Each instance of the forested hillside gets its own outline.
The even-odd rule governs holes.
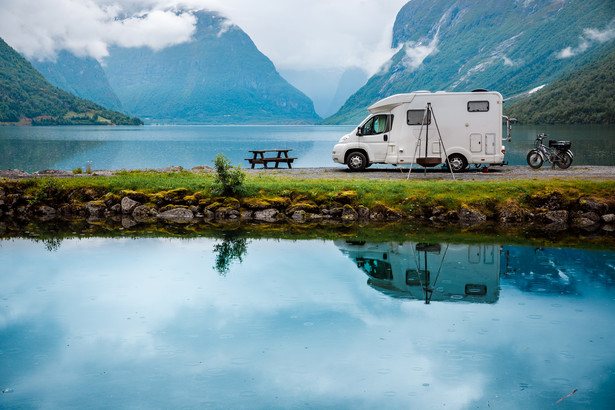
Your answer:
[[[131,118],[118,112],[108,110],[101,106],[89,101],[78,98],[52,85],[25,59],[0,38],[0,123],[15,123],[39,125],[105,124],[125,125],[143,124],[138,118]]]
[[[324,122],[355,124],[367,114],[366,107],[380,99],[393,94],[422,90],[468,91],[479,88],[500,91],[506,98],[552,82],[579,68],[578,63],[598,48],[613,42],[615,37],[615,2],[600,0],[544,0],[522,1],[496,0],[414,0],[407,3],[398,13],[394,27],[392,46],[399,50],[390,61],[344,104],[343,108]]]
[[[103,68],[97,60],[91,57],[78,57],[66,50],[61,50],[53,61],[40,61],[34,58],[30,59],[31,64],[52,84],[78,97],[92,101],[111,110],[122,111],[122,106],[120,100],[112,89],[109,83]]]
[[[526,98],[520,100],[505,109],[507,114],[518,119],[523,123],[550,124],[615,124],[615,47],[611,47],[607,53],[599,53],[599,58],[591,62],[585,67],[573,72]]]

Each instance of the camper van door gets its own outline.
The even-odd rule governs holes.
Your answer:
[[[387,114],[377,114],[370,117],[359,129],[359,141],[367,145],[365,148],[368,153],[369,158],[369,162],[384,162],[389,144],[389,136],[391,125],[391,115]]]

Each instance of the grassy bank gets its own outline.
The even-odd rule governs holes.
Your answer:
[[[569,206],[569,202],[584,197],[603,200],[615,210],[615,181],[573,180],[546,179],[540,180],[504,180],[495,182],[432,180],[391,180],[305,179],[293,177],[259,175],[246,177],[240,196],[245,198],[300,197],[320,203],[333,203],[341,192],[353,191],[356,196],[353,200],[356,204],[370,207],[378,202],[407,213],[414,213],[420,208],[441,206],[450,210],[459,210],[464,204],[488,213],[500,206],[513,201],[523,207],[536,208],[538,199],[556,193],[563,207]],[[53,179],[43,178],[12,182],[22,186],[26,193],[36,197],[40,191],[51,184],[62,190],[77,190],[90,189],[101,192],[118,194],[123,191],[129,190],[152,193],[183,188],[192,193],[201,193],[203,197],[211,196],[214,185],[214,173],[207,173],[200,175],[189,172],[161,173],[136,171],[123,173],[112,177]]]

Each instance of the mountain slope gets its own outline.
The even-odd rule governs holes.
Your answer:
[[[522,123],[547,124],[569,124],[582,123],[605,124],[615,124],[615,47],[609,47],[610,52],[600,53],[601,58],[574,72],[570,73],[554,83],[548,85],[528,98],[518,101],[506,109],[507,114],[518,119]]]
[[[394,26],[392,46],[400,49],[390,61],[344,104],[340,111],[324,122],[329,123],[356,123],[368,112],[364,109],[376,100],[392,94],[422,89],[454,91],[466,91],[478,88],[498,90],[505,96],[514,95],[553,81],[571,71],[586,52],[606,41],[614,41],[609,35],[614,29],[615,3],[601,0],[413,0],[405,5],[399,12]]]
[[[78,98],[48,83],[41,74],[34,69],[30,63],[0,38],[0,123],[31,123],[35,125],[82,124],[128,124],[133,125],[142,123],[137,118],[132,119],[123,114],[114,111],[110,111],[92,102]]]
[[[125,109],[149,122],[242,124],[251,123],[313,123],[319,119],[309,98],[288,83],[278,74],[272,62],[259,51],[249,37],[240,29],[214,13],[200,12],[195,14],[198,19],[197,30],[193,41],[156,51],[146,48],[133,49],[119,48],[112,49],[109,57],[105,62],[105,70],[110,82]]]
[[[57,56],[56,61],[41,61],[34,59],[30,60],[31,64],[53,85],[81,98],[90,100],[109,109],[121,111],[122,107],[119,99],[111,87],[104,71],[99,62],[95,59],[91,57],[78,57],[63,49]]]

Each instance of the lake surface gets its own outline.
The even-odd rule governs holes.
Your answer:
[[[331,150],[340,137],[352,130],[352,126],[150,126],[138,127],[100,127],[96,126],[50,127],[0,127],[0,169],[19,169],[30,172],[46,169],[72,170],[76,168],[86,169],[90,162],[92,169],[155,168],[178,165],[188,169],[198,165],[210,165],[217,154],[225,154],[235,165],[249,166],[245,158],[250,157],[249,150],[276,148],[293,149],[291,156],[298,157],[293,166],[298,167],[319,167],[342,166],[331,161]],[[511,165],[524,165],[527,152],[532,148],[536,134],[545,132],[554,139],[572,141],[572,149],[575,154],[573,165],[615,165],[615,126],[516,126],[513,130],[513,141],[506,144],[507,149],[506,160]]]
[[[0,408],[352,408],[483,409],[612,408],[615,379],[615,252],[484,244],[417,243],[413,242],[378,243],[349,241],[245,239],[227,234],[226,239],[131,238],[85,238],[41,242],[24,239],[0,240]]]

